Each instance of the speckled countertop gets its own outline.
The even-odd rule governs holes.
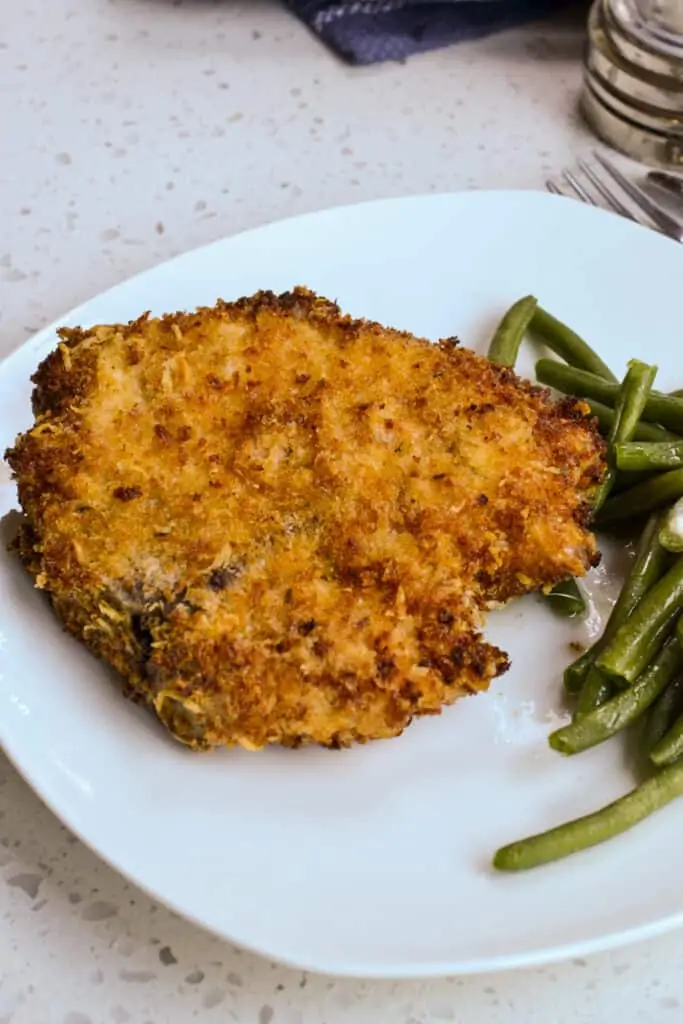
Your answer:
[[[416,59],[407,65],[351,70],[334,61],[278,3],[135,0],[4,0],[0,43],[0,355],[74,305],[109,286],[176,253],[268,220],[358,199],[469,187],[541,187],[545,178],[591,144],[577,123],[574,111],[582,43],[581,28],[558,24],[522,30]],[[584,1022],[679,1021],[683,1012],[683,934],[560,966],[510,974],[423,983],[357,983],[303,975],[244,954],[172,915],[111,871],[61,827],[0,755],[0,1024],[183,1024],[191,1020],[253,1024],[438,1024],[578,1024]]]

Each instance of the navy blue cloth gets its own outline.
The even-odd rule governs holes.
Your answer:
[[[402,60],[414,54],[448,45],[458,41],[480,37],[501,29],[549,14],[564,5],[558,0],[286,0],[289,6],[329,47],[350,63],[365,64],[391,60]]]

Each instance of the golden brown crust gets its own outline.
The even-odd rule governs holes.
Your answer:
[[[485,608],[583,571],[597,559],[594,538],[586,529],[590,495],[604,473],[603,444],[584,404],[570,400],[554,405],[548,393],[447,340],[436,344],[341,314],[335,305],[301,288],[278,297],[267,291],[231,304],[122,325],[60,331],[60,344],[34,374],[36,423],[8,453],[26,518],[19,550],[69,631],[123,674],[129,695],[151,706],[174,734],[194,746],[317,742],[332,746],[400,733],[414,715],[435,713],[465,693],[479,690],[507,667],[507,657],[479,636]]]

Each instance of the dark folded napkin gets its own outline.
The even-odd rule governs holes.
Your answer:
[[[401,60],[420,52],[443,47],[458,41],[479,37],[510,26],[547,15],[562,6],[560,0],[286,0],[292,10],[340,56],[354,64],[367,64],[390,60]]]

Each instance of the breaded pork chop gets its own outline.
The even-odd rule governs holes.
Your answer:
[[[196,748],[238,744],[253,750],[269,743],[341,745],[399,734],[415,715],[435,713],[466,693],[481,690],[508,665],[507,655],[483,641],[480,631],[486,608],[583,572],[596,561],[596,545],[587,525],[590,498],[603,473],[603,444],[585,406],[572,400],[554,404],[547,393],[448,340],[435,344],[341,314],[335,305],[303,289],[279,296],[268,293],[188,314],[60,332],[61,342],[34,375],[36,423],[8,453],[24,513],[19,552],[69,632],[123,675],[127,695],[151,707],[176,738]]]

